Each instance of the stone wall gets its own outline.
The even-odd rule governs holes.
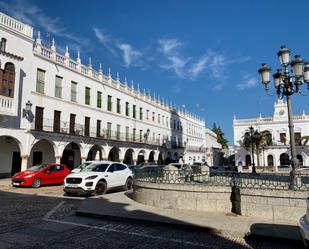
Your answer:
[[[240,189],[241,203],[241,214],[245,216],[264,218],[273,220],[275,222],[294,222],[299,220],[306,212],[306,200],[308,196],[308,192],[298,191],[273,190],[255,189]]]
[[[163,208],[176,209],[197,211],[206,212],[231,212],[232,206],[230,199],[231,193],[231,187],[217,187],[211,186],[171,184],[164,184],[144,182],[135,181],[133,196],[133,199],[138,202],[148,205]]]
[[[255,189],[234,189],[232,195],[232,187],[210,186],[203,185],[167,184],[154,183],[135,181],[133,195],[133,199],[138,202],[147,205],[163,208],[209,212],[233,212],[245,216],[269,219],[277,223],[296,223],[306,212],[306,200],[308,196],[308,192],[279,190]]]

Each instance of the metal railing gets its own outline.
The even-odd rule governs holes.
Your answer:
[[[254,189],[267,189],[288,190],[290,183],[290,176],[287,174],[276,175],[272,174],[261,174],[241,173],[230,171],[208,172],[202,172],[198,169],[188,170],[165,170],[163,166],[159,167],[151,167],[138,170],[135,175],[135,179],[142,182],[143,182],[174,184],[185,184],[198,185],[219,186],[234,187]],[[298,173],[295,182],[295,191],[309,191],[309,174],[305,173]]]
[[[139,133],[125,133],[113,130],[103,129],[97,130],[97,127],[90,126],[87,130],[84,124],[75,123],[74,127],[70,127],[70,122],[61,121],[57,126],[52,119],[43,118],[42,123],[36,122],[31,122],[31,130],[36,131],[50,132],[66,134],[81,136],[91,137],[100,139],[113,140],[127,142],[146,144],[167,147],[171,144],[171,141],[165,138],[157,138],[145,137],[145,134],[142,134],[142,138]],[[181,145],[181,143],[178,144]]]

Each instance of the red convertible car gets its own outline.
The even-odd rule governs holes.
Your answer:
[[[60,164],[40,164],[32,167],[24,171],[15,174],[12,178],[12,185],[15,186],[25,186],[37,188],[43,185],[46,185],[61,184],[64,182],[64,178],[69,174],[70,174],[70,170],[64,165]]]

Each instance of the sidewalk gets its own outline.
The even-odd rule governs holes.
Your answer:
[[[85,199],[77,210],[76,215],[82,216],[118,220],[122,220],[147,223],[156,224],[162,224],[170,226],[181,226],[190,229],[202,229],[209,232],[216,233],[224,232],[233,233],[243,236],[250,234],[277,238],[281,238],[297,240],[301,240],[299,233],[297,224],[274,224],[270,220],[239,216],[233,214],[197,212],[182,210],[162,209],[144,205],[134,201],[129,197],[131,193],[119,192]]]

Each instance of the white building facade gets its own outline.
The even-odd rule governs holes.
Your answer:
[[[287,104],[282,100],[278,100],[274,105],[274,113],[272,117],[259,117],[251,119],[237,119],[234,116],[233,124],[235,152],[235,162],[236,166],[240,166],[251,165],[252,160],[251,152],[246,150],[241,146],[241,142],[246,131],[248,131],[250,126],[259,131],[268,130],[272,135],[272,146],[263,147],[258,159],[256,154],[254,155],[255,165],[259,160],[261,166],[273,167],[274,170],[278,170],[278,167],[288,165],[290,156],[290,138],[288,124],[288,117]],[[298,116],[293,116],[297,157],[302,165],[309,166],[309,150],[308,145],[304,145],[300,143],[300,138],[309,135],[309,115],[304,113]]]
[[[37,38],[33,39],[33,28],[14,19],[0,12],[0,156],[1,160],[0,169],[0,176],[8,176],[38,163],[64,163],[71,168],[86,160],[94,159],[97,154],[102,159],[107,159],[132,164],[147,161],[151,162],[166,163],[170,161],[177,161],[182,157],[185,162],[201,161],[206,160],[205,150],[201,150],[205,145],[205,121],[197,116],[170,105],[166,101],[133,87],[121,82],[118,75],[113,79],[110,70],[105,76],[100,65],[98,70],[93,69],[90,59],[88,65],[82,64],[79,51],[76,59],[71,59],[68,47],[65,54],[58,53],[54,40],[49,48],[44,47],[39,32]]]

